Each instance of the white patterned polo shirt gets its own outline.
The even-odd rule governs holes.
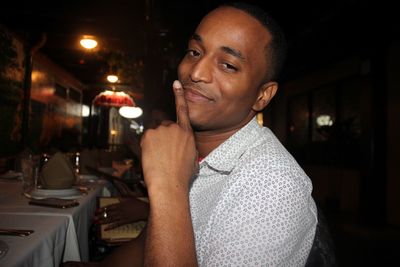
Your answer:
[[[190,204],[192,221],[194,230],[197,259],[200,266],[291,266],[304,266],[313,242],[317,221],[316,205],[311,195],[312,185],[310,180],[295,160],[268,128],[259,126],[255,118],[237,132],[202,160],[198,176],[193,178],[190,190]]]

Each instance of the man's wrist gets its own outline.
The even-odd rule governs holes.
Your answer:
[[[152,185],[148,187],[148,194],[150,201],[150,203],[153,203],[158,200],[165,202],[168,199],[172,201],[184,198],[187,198],[189,194],[189,187],[183,185],[179,183],[153,183]]]

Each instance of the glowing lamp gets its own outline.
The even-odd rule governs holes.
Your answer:
[[[118,76],[116,75],[109,75],[108,74],[107,79],[110,83],[116,83],[118,80]]]
[[[80,40],[80,42],[81,46],[85,48],[86,49],[95,49],[93,48],[97,47],[98,43],[93,37],[85,37]]]
[[[133,99],[127,94],[123,92],[119,92],[107,90],[102,92],[95,97],[93,101],[94,105],[101,106],[117,107],[128,106],[134,107],[136,105]]]
[[[130,119],[136,118],[140,117],[143,113],[143,111],[140,107],[136,107],[124,106],[119,109],[119,114],[123,117]]]

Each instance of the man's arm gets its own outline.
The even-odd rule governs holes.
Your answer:
[[[145,266],[197,266],[194,242],[194,237],[189,208],[188,193],[178,188],[171,187],[156,191],[150,196],[151,200],[151,209],[149,217],[145,255]]]
[[[142,160],[144,177],[148,189],[150,204],[150,210],[145,251],[145,266],[197,266],[193,229],[190,215],[189,200],[189,181],[198,166],[196,159],[196,151],[193,133],[189,121],[187,104],[183,94],[183,90],[179,82],[174,82],[174,90],[178,123],[165,124],[155,129],[147,130],[142,139]]]
[[[62,267],[116,267],[139,267],[143,266],[144,252],[146,233],[145,228],[140,235],[135,239],[119,247],[115,250],[103,260],[99,262],[75,262],[71,261],[67,262],[61,264]]]
[[[135,239],[119,247],[115,250],[102,261],[100,263],[98,267],[104,267],[108,266],[117,267],[136,267],[143,266],[143,258],[145,245],[146,233],[146,229],[143,229],[140,235]]]

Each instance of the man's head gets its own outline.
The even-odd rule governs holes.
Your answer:
[[[269,44],[266,48],[265,55],[270,65],[267,71],[266,76],[266,80],[278,81],[286,59],[287,49],[287,43],[286,38],[283,31],[278,23],[264,10],[256,6],[252,5],[242,2],[234,2],[232,3],[225,4],[220,7],[231,7],[236,8],[245,12],[251,16],[259,21],[268,31],[271,35],[271,40]]]
[[[274,80],[279,73],[280,63],[280,56],[284,56],[279,47],[283,36],[274,22],[262,11],[247,5],[239,4],[223,5],[212,11],[203,18],[189,42],[187,54],[183,59],[178,69],[179,80],[182,82],[189,108],[189,115],[193,128],[198,131],[206,131],[214,133],[232,131],[239,129],[249,121],[255,114],[266,106],[275,94],[278,86]]]

